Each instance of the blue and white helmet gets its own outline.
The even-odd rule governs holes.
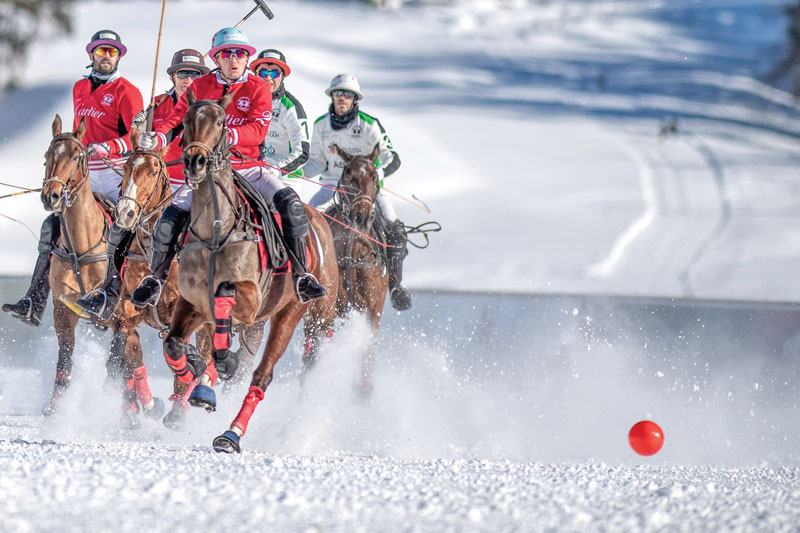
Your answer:
[[[357,78],[353,75],[348,74],[339,74],[331,80],[330,85],[325,91],[326,95],[331,96],[331,93],[335,90],[345,90],[350,91],[357,95],[358,100],[363,100],[364,96],[360,89],[360,84]]]
[[[239,48],[247,50],[250,56],[256,55],[256,49],[250,45],[250,41],[244,32],[236,28],[228,27],[220,30],[212,37],[212,47],[207,54],[212,58],[220,51],[229,48]]]

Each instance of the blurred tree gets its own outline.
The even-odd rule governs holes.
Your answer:
[[[788,21],[787,28],[787,43],[788,51],[784,59],[777,64],[767,76],[768,80],[774,82],[787,77],[791,77],[791,89],[796,99],[800,97],[800,0],[796,0],[795,3],[785,6],[784,11],[786,12]]]
[[[25,60],[29,47],[36,38],[54,37],[60,34],[72,32],[71,7],[74,0],[0,0],[0,89],[16,86],[26,64]]]

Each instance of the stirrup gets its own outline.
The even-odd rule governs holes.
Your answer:
[[[114,308],[108,309],[108,302],[109,300],[107,292],[103,289],[99,288],[93,290],[85,296],[75,301],[76,305],[80,307],[90,314],[96,315],[105,320],[109,319],[113,313]],[[96,298],[101,295],[103,299],[102,303],[97,303]]]
[[[327,296],[327,290],[321,286],[315,276],[307,272],[305,274],[298,276],[295,281],[295,291],[301,304],[305,304],[317,299]],[[300,285],[303,280],[307,281],[307,286],[301,291]]]
[[[159,301],[163,288],[164,282],[154,275],[149,275],[144,277],[137,288],[132,292],[130,299],[134,306],[141,308],[148,306],[155,306]],[[156,282],[158,286],[157,289],[146,287],[147,280],[152,280]],[[142,298],[140,291],[148,290],[152,291],[144,298]],[[138,291],[140,294],[137,298],[137,293]]]

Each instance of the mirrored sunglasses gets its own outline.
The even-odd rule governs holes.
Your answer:
[[[178,71],[174,74],[180,79],[185,79],[189,77],[193,79],[197,79],[203,75],[200,71],[189,71],[181,70],[183,71]]]
[[[268,77],[272,79],[276,79],[282,74],[281,70],[277,69],[268,69],[264,68],[257,71],[257,75],[262,78],[266,78]]]
[[[92,51],[97,55],[102,57],[107,55],[111,57],[115,57],[119,55],[119,50],[115,47],[107,47],[99,46]]]
[[[217,53],[217,57],[224,59],[229,59],[235,56],[236,58],[240,59],[244,59],[250,56],[249,55],[248,51],[244,49],[231,48],[229,49],[224,49]]]
[[[347,90],[335,90],[331,92],[332,96],[337,97],[343,97],[347,99],[352,99],[356,96],[354,92]]]

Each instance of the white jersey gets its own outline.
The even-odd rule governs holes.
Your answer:
[[[303,176],[300,168],[309,158],[309,133],[306,114],[300,102],[290,93],[284,90],[272,100],[272,117],[267,136],[260,146],[260,159],[264,161],[269,165],[281,169],[280,173],[284,179],[287,173],[292,173],[296,176]]]
[[[334,144],[346,152],[355,155],[369,155],[377,144],[380,148],[380,154],[376,166],[383,171],[383,176],[387,177],[395,172],[400,164],[400,159],[394,151],[390,140],[379,120],[359,110],[356,116],[343,129],[332,129],[329,112],[317,119],[313,128],[310,156],[303,170],[306,177],[311,178],[321,175],[321,182],[327,185],[335,186],[341,177],[345,164],[334,148]]]

